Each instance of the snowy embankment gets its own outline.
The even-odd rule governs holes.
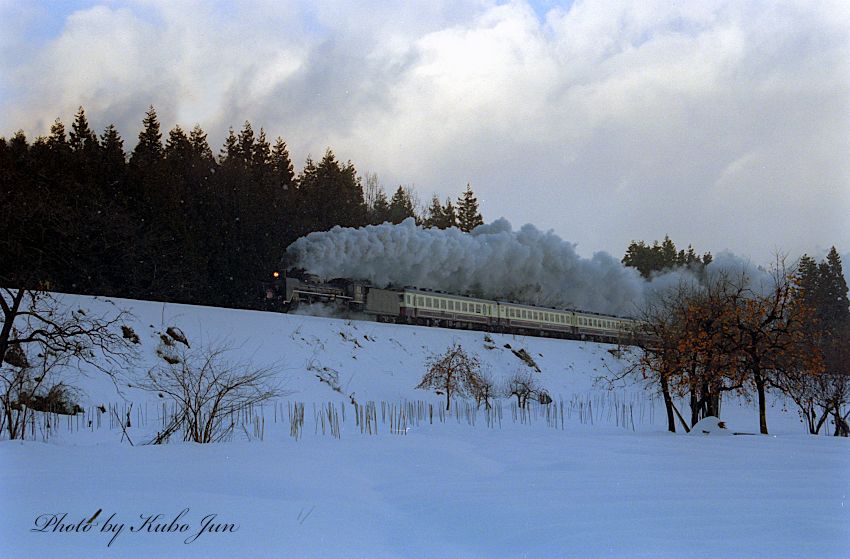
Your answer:
[[[34,442],[0,442],[0,496],[5,504],[0,531],[2,556],[217,557],[441,557],[686,556],[845,557],[850,546],[850,450],[845,439],[805,436],[793,410],[784,411],[779,401],[768,412],[772,436],[687,436],[666,434],[662,404],[639,386],[610,391],[592,381],[620,366],[606,345],[308,317],[116,300],[135,314],[134,329],[141,339],[139,370],[126,372],[117,387],[101,375],[82,376],[75,381],[85,392],[86,417],[38,425]],[[174,442],[160,446],[141,446],[161,426],[162,400],[135,387],[140,374],[156,363],[160,336],[170,326],[180,327],[194,348],[225,343],[233,347],[233,360],[275,366],[288,396],[251,411],[227,443],[200,445]],[[542,405],[522,416],[507,399],[491,415],[462,404],[450,416],[439,414],[442,398],[414,388],[423,373],[425,358],[456,341],[476,355],[497,380],[528,366],[513,350],[525,350],[541,371],[533,374],[556,400],[548,416]],[[731,431],[757,431],[757,417],[752,405],[727,401],[722,414]],[[122,440],[122,429],[94,407],[103,405],[123,415],[132,401],[132,447]],[[377,434],[366,433],[354,418],[354,400],[362,408],[373,401]],[[305,422],[297,440],[291,436],[291,402],[305,403]],[[340,423],[338,439],[321,420],[323,409],[331,409]],[[95,308],[108,302],[69,297],[73,303]]]

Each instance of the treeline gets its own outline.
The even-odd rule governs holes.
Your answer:
[[[329,148],[319,162],[308,158],[300,173],[296,173],[286,143],[280,138],[270,142],[262,128],[256,133],[248,121],[238,133],[231,129],[217,156],[199,125],[188,131],[176,125],[164,136],[154,107],[147,112],[135,147],[128,153],[116,127],[110,124],[99,137],[91,130],[84,110],[80,107],[69,132],[57,118],[48,136],[29,141],[22,131],[0,141],[0,254],[0,283],[6,286],[244,308],[263,308],[263,283],[278,266],[286,246],[301,236],[340,225],[355,227],[386,222],[398,223],[411,216],[424,226],[470,230],[483,221],[470,185],[454,204],[450,199],[443,203],[435,196],[430,205],[422,210],[413,188],[400,186],[389,198],[375,175],[367,175],[365,183],[351,162],[340,162]]]
[[[674,432],[678,422],[687,430],[705,416],[720,416],[722,394],[735,393],[754,399],[758,404],[760,433],[768,433],[766,412],[768,395],[772,390],[783,394],[797,405],[801,419],[810,433],[818,434],[829,419],[834,426],[834,435],[847,436],[850,399],[850,301],[839,255],[834,247],[821,263],[805,255],[794,270],[788,270],[779,260],[769,282],[758,281],[743,271],[703,270],[696,281],[684,282],[650,300],[644,308],[636,338],[638,348],[630,350],[632,365],[625,374],[638,373],[662,393],[667,411],[668,429]],[[689,421],[675,405],[675,398],[685,398],[690,408]]]
[[[636,268],[644,278],[649,279],[652,274],[678,268],[687,268],[699,273],[714,259],[709,251],[700,256],[690,244],[686,250],[677,250],[675,243],[666,235],[663,242],[654,241],[651,246],[644,241],[631,241],[621,262],[626,266]]]

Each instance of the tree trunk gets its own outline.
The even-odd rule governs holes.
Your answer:
[[[768,434],[768,430],[766,418],[766,395],[765,382],[760,373],[754,373],[754,380],[757,390],[759,414],[760,430],[760,434]]]
[[[674,404],[671,402],[673,409],[680,421],[686,433],[690,433],[690,429],[684,418]]]
[[[708,416],[720,417],[720,406],[721,392],[718,390],[714,390],[707,395],[707,412],[706,412]]]
[[[662,374],[660,378],[662,391],[667,415],[668,427],[668,431],[674,433],[676,432],[675,419],[673,409],[673,402],[669,390],[669,386],[666,377]]]
[[[850,426],[847,422],[841,415],[839,406],[836,404],[833,412],[835,424],[835,436],[847,437],[850,436]]]
[[[813,434],[819,434],[819,432],[829,415],[829,410],[825,408],[824,407],[823,413],[815,428],[815,430]]]
[[[18,314],[25,292],[23,289],[18,289],[12,300],[12,304],[8,307],[3,307],[4,322],[0,334],[0,367],[4,362],[5,356],[9,346],[9,340],[14,321]]]
[[[697,393],[696,387],[692,386],[690,396],[691,426],[695,425],[700,419],[700,411],[702,404],[702,399]]]

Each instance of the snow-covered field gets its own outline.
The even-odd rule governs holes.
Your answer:
[[[673,435],[666,433],[662,402],[637,385],[608,390],[593,380],[621,366],[606,345],[390,325],[367,322],[115,300],[136,315],[134,329],[142,339],[138,371],[128,371],[118,388],[101,375],[79,376],[86,416],[37,424],[34,441],[0,441],[1,548],[3,557],[561,557],[565,556],[724,557],[847,557],[850,553],[850,448],[846,439],[806,436],[794,411],[776,402],[767,415],[772,436]],[[155,363],[159,336],[170,325],[182,328],[195,348],[211,343],[229,343],[233,358],[276,367],[287,396],[252,411],[228,442],[208,446],[176,442],[160,446],[142,446],[161,426],[162,400],[135,388],[136,376]],[[509,349],[525,349],[541,370],[533,373],[555,398],[548,415],[541,405],[522,416],[507,399],[490,415],[461,403],[451,415],[440,415],[441,397],[414,388],[424,371],[425,358],[457,341],[477,356],[496,379],[528,366]],[[726,401],[722,417],[733,431],[757,432],[758,421],[752,404]],[[131,401],[133,447],[123,440],[121,428],[94,407],[102,405],[123,415]],[[376,424],[371,435],[356,424],[353,400],[362,407],[374,401]],[[290,435],[289,414],[295,401],[305,403],[305,422],[298,441]],[[101,310],[111,303],[84,298],[67,298],[68,303]],[[340,437],[331,436],[330,421],[322,422],[323,409],[339,418]]]

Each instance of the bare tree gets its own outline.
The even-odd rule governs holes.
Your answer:
[[[476,406],[480,407],[483,402],[486,409],[492,408],[490,400],[497,395],[497,390],[494,382],[489,372],[482,370],[470,376],[470,391],[472,396],[476,401]]]
[[[443,354],[431,356],[426,362],[427,371],[416,388],[421,389],[435,389],[437,393],[446,395],[446,410],[450,409],[452,395],[465,396],[470,394],[474,380],[480,372],[480,364],[478,358],[468,355],[457,341]]]
[[[523,369],[518,369],[512,376],[508,378],[504,387],[503,392],[506,397],[516,397],[519,408],[525,408],[529,398],[534,396],[543,392],[537,381],[531,372]]]
[[[139,340],[125,334],[132,331],[125,323],[131,316],[125,311],[94,313],[78,306],[67,305],[51,293],[35,290],[0,288],[0,307],[3,321],[0,330],[0,396],[3,407],[3,427],[11,438],[22,437],[28,409],[37,409],[52,393],[53,403],[49,405],[55,409],[58,405],[57,399],[63,391],[68,395],[70,388],[61,378],[62,372],[72,367],[79,369],[89,367],[109,375],[117,385],[117,376],[131,365],[136,356],[134,345]]]
[[[225,356],[231,349],[225,346],[193,348],[184,347],[160,353],[164,363],[148,371],[146,379],[140,384],[142,388],[169,399],[176,405],[177,412],[170,423],[152,442],[157,443],[166,442],[172,434],[182,429],[185,440],[200,443],[218,442],[230,434],[235,427],[234,416],[246,408],[285,394],[274,383],[276,371],[273,367],[257,367],[248,362],[230,361]]]

